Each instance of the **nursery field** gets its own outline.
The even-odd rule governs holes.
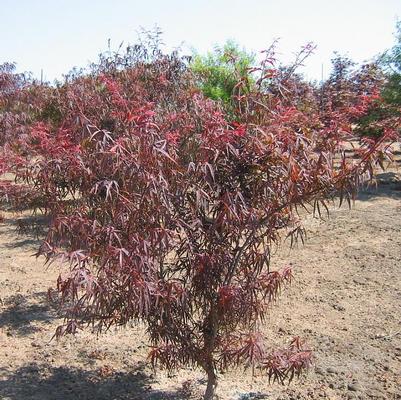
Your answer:
[[[273,258],[273,267],[279,268],[289,263],[293,266],[295,279],[274,305],[262,331],[268,345],[286,344],[292,336],[302,336],[314,351],[314,361],[309,373],[288,385],[268,384],[268,379],[257,372],[237,370],[228,372],[221,376],[218,387],[219,398],[224,400],[283,399],[401,399],[401,182],[399,172],[387,172],[378,176],[378,186],[363,190],[350,211],[346,206],[331,209],[330,217],[323,221],[307,216],[306,224],[308,237],[306,244],[290,251],[286,243]],[[52,338],[60,322],[55,305],[48,302],[48,289],[55,286],[58,270],[56,266],[44,267],[43,259],[33,257],[39,243],[36,230],[17,233],[20,220],[31,218],[28,214],[14,214],[8,211],[0,225],[0,383],[0,399],[4,400],[141,399],[199,399],[204,390],[204,372],[189,369],[179,370],[171,376],[159,370],[153,371],[146,358],[149,348],[144,328],[140,326],[113,329],[99,337],[88,329],[79,332],[75,337],[65,336],[58,341]]]

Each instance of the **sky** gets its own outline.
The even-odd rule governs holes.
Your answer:
[[[163,32],[163,39],[167,50],[181,46],[184,53],[189,54],[193,48],[202,54],[229,39],[256,53],[268,47],[274,39],[279,38],[278,56],[285,62],[289,62],[302,45],[312,41],[317,47],[315,53],[306,61],[302,71],[308,79],[317,79],[326,78],[330,71],[330,60],[335,50],[359,63],[369,60],[394,44],[394,32],[397,18],[401,19],[401,0],[205,0],[145,0],[0,0],[0,62],[16,62],[18,72],[31,71],[36,78],[40,77],[42,69],[45,80],[59,79],[75,66],[84,67],[90,62],[96,60],[99,53],[106,50],[109,38],[112,48],[117,49],[120,44],[135,43],[141,28],[150,29],[157,25]]]

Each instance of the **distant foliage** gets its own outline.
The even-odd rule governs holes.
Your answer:
[[[379,138],[389,132],[398,133],[401,126],[400,111],[399,107],[389,104],[383,96],[383,92],[388,81],[383,71],[378,64],[374,62],[357,67],[349,58],[338,55],[332,60],[333,68],[330,77],[325,81],[320,89],[321,93],[321,107],[323,112],[328,111],[330,116],[332,112],[342,113],[345,110],[352,110],[353,116],[352,122],[354,126],[353,130],[355,134],[362,137]]]
[[[388,80],[383,91],[383,96],[386,102],[393,105],[401,106],[401,21],[398,21],[396,28],[396,32],[395,36],[396,42],[392,48],[384,53],[380,58],[380,64],[384,67]]]
[[[211,99],[220,101],[227,106],[232,105],[233,99],[237,94],[236,87],[240,81],[243,85],[249,91],[253,81],[249,70],[253,64],[255,59],[254,55],[239,47],[239,45],[232,41],[228,41],[222,46],[216,46],[213,52],[210,52],[205,55],[195,54],[191,62],[190,67],[195,74],[197,83],[205,96]]]
[[[348,106],[361,96],[368,96],[360,115],[355,115],[354,123],[355,127],[354,132],[362,137],[379,138],[389,130],[401,133],[401,23],[397,22],[396,43],[392,48],[381,55],[375,62],[357,67],[349,58],[338,55],[332,60],[333,70],[328,80],[322,85],[321,92],[322,104],[325,108],[336,109],[341,112],[343,106]]]
[[[34,81],[28,74],[16,73],[14,64],[8,63],[0,65],[0,175],[9,172],[14,173],[18,170],[23,171],[24,178],[31,173],[26,168],[34,152],[31,146],[31,127],[37,120],[52,90],[45,85],[41,85]],[[14,181],[4,179],[0,180],[0,199],[11,203],[18,209],[33,207],[39,205],[35,190],[22,183],[23,178],[18,173],[16,177],[17,186]]]

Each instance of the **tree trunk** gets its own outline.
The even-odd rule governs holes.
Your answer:
[[[217,333],[217,317],[216,308],[211,304],[210,311],[204,325],[204,347],[202,353],[203,359],[201,363],[207,375],[208,380],[207,383],[207,387],[204,396],[204,400],[213,400],[215,396],[215,391],[217,384],[217,378],[215,370],[215,365],[213,359],[213,352],[215,348],[215,344]]]
[[[204,400],[212,400],[214,399],[215,391],[217,384],[217,378],[215,373],[213,369],[208,371],[207,370],[208,379],[207,383],[207,387],[204,396]]]

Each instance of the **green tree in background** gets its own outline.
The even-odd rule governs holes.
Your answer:
[[[222,46],[216,46],[214,51],[209,52],[205,55],[195,54],[191,64],[191,69],[195,74],[200,88],[206,97],[223,102],[224,105],[230,107],[233,103],[233,98],[236,94],[236,87],[239,81],[243,82],[242,89],[250,88],[253,82],[249,73],[249,69],[255,60],[254,54],[248,53],[245,49],[241,49],[236,42],[229,40]]]
[[[394,105],[401,106],[401,20],[397,22],[395,35],[396,41],[395,45],[390,49],[383,54],[380,58],[380,62],[383,68],[386,73],[388,79],[382,94],[384,99],[390,104]]]

